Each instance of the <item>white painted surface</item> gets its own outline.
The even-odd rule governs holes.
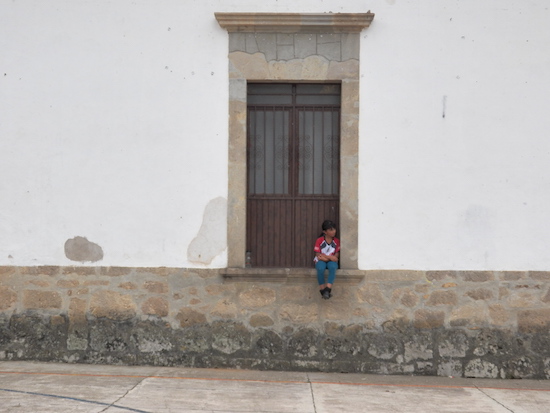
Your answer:
[[[227,34],[213,18],[216,11],[319,12],[375,12],[373,26],[362,33],[361,56],[360,182],[359,268],[550,270],[550,213],[547,207],[550,203],[550,118],[546,114],[550,101],[550,53],[549,6],[545,0],[430,1],[380,0],[227,1],[143,0],[136,1],[22,0],[0,2],[0,265],[74,265],[63,253],[64,241],[79,235],[101,246],[105,258],[98,265],[194,267],[187,259],[188,246],[198,234],[206,206],[214,199],[227,196]],[[224,252],[212,260],[211,267],[224,267],[227,258]]]

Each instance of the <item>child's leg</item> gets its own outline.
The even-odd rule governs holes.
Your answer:
[[[337,263],[333,261],[330,261],[326,263],[329,271],[329,274],[327,283],[327,287],[331,288],[333,283],[334,283],[336,275],[336,271],[338,267]]]
[[[318,283],[321,288],[324,288],[325,281],[325,277],[324,273],[326,268],[327,268],[327,263],[323,261],[319,260],[316,264],[315,266],[317,271],[317,275]]]

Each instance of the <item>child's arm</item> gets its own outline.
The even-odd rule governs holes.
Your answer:
[[[316,258],[317,256],[318,260],[326,262],[330,261],[330,257],[322,253],[316,253]]]

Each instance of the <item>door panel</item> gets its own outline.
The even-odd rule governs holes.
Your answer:
[[[339,209],[339,167],[340,85],[325,85],[251,84],[248,91],[247,146],[248,189],[247,204],[247,251],[250,251],[253,267],[311,267],[313,262],[313,245],[321,230],[322,221],[329,219],[338,223]]]

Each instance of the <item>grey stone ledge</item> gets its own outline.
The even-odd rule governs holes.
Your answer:
[[[356,33],[360,32],[365,28],[369,27],[374,17],[374,13],[369,12],[365,13],[248,13],[218,12],[215,16],[220,26],[230,32],[267,32],[290,33],[310,32],[311,33]]]
[[[309,283],[316,280],[316,270],[312,268],[225,268],[219,271],[226,281],[249,282],[265,282],[288,283]],[[361,282],[365,275],[365,271],[358,270],[338,269],[336,279],[339,284],[357,284]]]

